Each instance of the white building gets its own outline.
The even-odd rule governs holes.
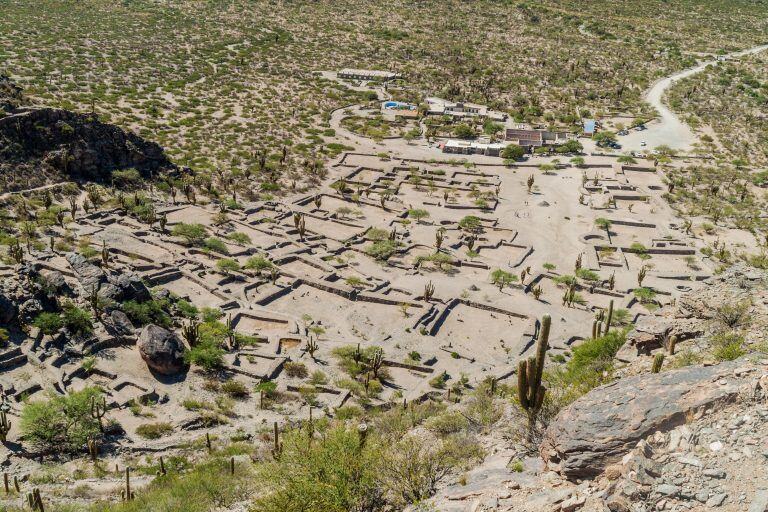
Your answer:
[[[503,122],[508,118],[506,113],[490,110],[486,106],[472,103],[456,102],[452,102],[436,97],[430,97],[426,99],[428,107],[427,114],[432,115],[448,115],[458,119],[474,118],[489,119],[495,121]]]
[[[440,145],[444,153],[464,154],[479,154],[487,156],[500,156],[501,152],[507,145],[503,143],[489,143],[473,141],[459,140],[454,140],[453,139],[445,142]]]
[[[337,73],[338,78],[352,80],[375,81],[387,81],[401,78],[401,74],[386,71],[376,70],[357,69],[345,68]]]

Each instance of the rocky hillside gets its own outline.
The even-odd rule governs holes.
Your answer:
[[[0,193],[30,188],[67,180],[106,181],[114,169],[137,168],[144,176],[174,168],[161,147],[119,127],[101,122],[93,115],[77,113],[59,109],[26,107],[22,91],[6,77],[0,77],[0,138]]]
[[[620,354],[624,360],[616,381],[592,390],[561,411],[548,427],[538,454],[532,455],[499,434],[487,443],[492,454],[458,484],[444,488],[433,502],[439,511],[487,511],[528,512],[554,511],[647,512],[655,510],[689,511],[768,512],[768,356],[765,348],[768,294],[768,274],[736,267],[710,280],[704,289],[682,297],[677,303],[639,321]],[[660,353],[665,355],[660,373],[652,373],[650,366]],[[675,348],[669,348],[673,336]]]

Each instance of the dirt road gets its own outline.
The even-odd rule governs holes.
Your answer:
[[[704,70],[709,65],[717,65],[722,61],[714,59],[702,63],[696,66],[659,80],[647,92],[644,99],[659,112],[658,120],[648,124],[648,129],[644,131],[634,131],[619,140],[625,151],[641,151],[645,149],[651,149],[663,144],[678,150],[688,150],[699,139],[690,127],[686,124],[664,104],[663,97],[666,90],[678,80],[689,77]],[[756,53],[768,49],[768,45],[761,45],[749,49],[731,53],[720,58],[726,60]],[[647,142],[645,146],[640,145],[643,141]]]

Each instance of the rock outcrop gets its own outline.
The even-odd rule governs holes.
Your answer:
[[[660,309],[654,314],[640,317],[636,323],[633,331],[629,333],[625,344],[616,356],[620,361],[629,362],[644,354],[649,354],[655,350],[666,346],[670,336],[676,336],[678,341],[683,341],[696,338],[705,338],[718,328],[733,327],[728,323],[751,324],[746,342],[759,341],[764,332],[768,332],[768,273],[750,268],[744,265],[736,265],[719,275],[712,277],[696,292],[683,295],[673,304]]]
[[[141,356],[151,370],[163,375],[173,375],[185,370],[184,358],[185,346],[179,335],[156,325],[150,324],[142,329],[137,344]]]
[[[658,374],[644,374],[626,378],[593,390],[562,411],[548,428],[540,451],[548,466],[570,479],[592,478],[603,472],[606,467],[617,462],[641,440],[655,432],[665,432],[685,423],[687,418],[705,409],[736,399],[746,383],[764,366],[739,360],[714,366],[697,366],[668,371]]]
[[[26,103],[22,89],[13,82],[8,76],[0,74],[0,111],[10,113]]]
[[[162,147],[139,136],[114,125],[100,122],[94,114],[82,114],[62,109],[29,107],[24,100],[21,90],[5,76],[0,76],[0,124],[0,193],[31,188],[69,180],[109,181],[112,171],[117,169],[136,168],[145,178],[157,172],[174,172],[178,170],[166,156]]]

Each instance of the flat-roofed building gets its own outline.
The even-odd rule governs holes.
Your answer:
[[[439,144],[444,153],[463,154],[479,154],[487,156],[500,156],[501,152],[506,146],[506,144],[500,143],[486,143],[473,141],[457,140],[449,140]]]
[[[337,73],[338,78],[352,80],[377,81],[387,81],[397,79],[402,77],[400,74],[387,71],[361,69],[345,68]]]
[[[566,132],[555,132],[543,130],[513,128],[505,130],[505,141],[524,147],[540,147],[546,145],[552,145],[563,144],[574,137]]]
[[[483,105],[465,102],[452,102],[436,97],[431,97],[426,99],[428,107],[427,114],[434,115],[445,115],[460,119],[473,118],[490,119],[496,121],[504,121],[508,118],[506,113],[491,110]]]

